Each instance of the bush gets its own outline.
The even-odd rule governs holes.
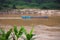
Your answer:
[[[5,31],[1,29],[0,30],[0,34],[1,32],[0,36],[0,40],[9,40],[9,37],[12,31],[12,29],[11,29],[7,32],[5,34]]]
[[[0,40],[10,40],[10,36],[12,36],[13,40],[16,40],[16,37],[17,37],[17,40],[18,40],[18,38],[20,38],[22,35],[24,33],[26,37],[25,40],[31,40],[33,36],[33,28],[31,30],[30,33],[27,33],[26,29],[24,28],[24,26],[21,26],[20,30],[18,31],[17,26],[14,26],[14,31],[12,31],[12,29],[9,30],[9,31],[6,32],[4,30],[0,29]],[[13,33],[13,35],[10,35],[11,33]],[[15,36],[17,36],[15,37]],[[14,35],[14,36],[13,35]]]

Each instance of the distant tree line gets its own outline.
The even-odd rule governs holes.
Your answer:
[[[60,9],[60,0],[0,0],[0,9],[11,8],[15,8],[13,9],[21,7],[20,8],[28,7],[26,8],[30,7],[28,8],[34,8],[34,7],[38,8],[47,9]]]

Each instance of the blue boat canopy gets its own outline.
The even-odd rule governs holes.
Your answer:
[[[30,19],[32,17],[30,16],[22,16],[23,19]]]

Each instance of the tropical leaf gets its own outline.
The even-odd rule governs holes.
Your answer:
[[[1,36],[0,35],[0,40],[6,40],[5,37]]]
[[[18,38],[22,36],[20,35],[22,35],[24,30],[24,26],[21,26],[21,28],[18,33]]]
[[[6,34],[4,30],[0,29],[0,34],[1,32],[0,39],[1,40],[8,40],[9,37],[12,31],[12,29],[10,29]]]
[[[12,29],[11,29],[6,33],[6,37],[4,37],[8,40],[9,37],[12,31]]]
[[[0,36],[3,35],[1,36],[5,36],[5,30],[4,32],[1,28],[0,30]]]
[[[14,32],[17,37],[18,30],[17,27],[18,26],[14,26]]]
[[[30,36],[33,32],[33,26],[30,32]]]
[[[33,34],[29,35],[31,34],[27,34],[26,36],[27,40],[31,40],[33,36]]]
[[[25,34],[27,39],[27,40],[31,40],[33,36],[33,27],[30,32],[30,33],[25,32],[27,33]]]

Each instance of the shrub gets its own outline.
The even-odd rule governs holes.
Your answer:
[[[1,34],[0,35],[0,40],[9,40],[9,37],[12,31],[12,29],[11,29],[7,32],[5,34],[5,30],[4,32],[1,28],[0,31]]]
[[[18,38],[20,38],[22,35],[24,33],[26,37],[25,40],[31,40],[33,36],[33,28],[31,30],[30,33],[27,33],[26,29],[24,28],[24,26],[21,26],[20,30],[18,31],[17,26],[14,26],[14,31],[13,32],[15,33],[13,34],[14,36],[12,37],[13,38],[13,40],[16,40],[15,38],[17,37],[17,40],[18,40]],[[12,31],[12,29],[10,29],[9,31],[6,32],[4,30],[0,29],[0,40],[10,40],[9,36],[10,37],[10,35]],[[15,36],[17,36],[15,37]],[[12,36],[12,35],[11,35]]]
[[[18,38],[22,36],[24,28],[22,25],[21,28],[18,32],[17,26],[14,26],[14,32],[17,38],[17,40],[18,40]]]
[[[24,40],[31,40],[34,35],[33,34],[33,27],[30,32],[31,33],[27,33],[27,32],[28,31],[24,30],[25,36],[26,34],[26,39]]]

